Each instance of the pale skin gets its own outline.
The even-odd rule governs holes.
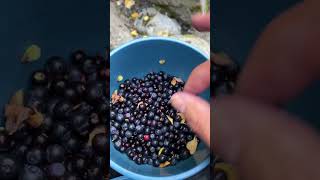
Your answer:
[[[320,15],[320,1],[304,1],[283,13],[269,24],[256,43],[249,56],[240,76],[234,95],[213,100],[211,104],[211,114],[213,126],[213,145],[211,144],[215,154],[219,155],[225,160],[233,164],[240,178],[244,180],[299,180],[304,179],[313,180],[320,179],[320,173],[318,169],[320,160],[320,134],[280,107],[301,93],[306,87],[319,78],[320,70],[320,54],[318,49],[320,40],[320,26],[318,22]],[[208,61],[194,69],[186,84],[184,92],[178,93],[173,96],[171,101],[173,106],[184,113],[189,125],[206,144],[210,147],[210,105],[204,100],[196,96],[210,85],[210,65]],[[195,15],[193,19],[194,26],[201,30],[210,30],[210,16]]]

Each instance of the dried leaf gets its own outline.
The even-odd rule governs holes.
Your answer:
[[[112,95],[111,97],[112,103],[113,104],[118,102],[122,102],[125,101],[124,97],[123,97],[119,95],[118,96],[118,92],[119,91],[115,90]]]
[[[131,15],[131,19],[135,20],[136,19],[140,16],[139,15],[137,12],[133,12]]]
[[[92,145],[92,141],[95,136],[95,135],[103,133],[107,134],[105,133],[107,133],[106,129],[102,124],[101,126],[97,126],[89,135],[89,137],[87,145],[91,146]]]
[[[145,102],[141,101],[137,104],[137,107],[138,109],[140,105],[144,103]]]
[[[175,86],[177,83],[177,82],[175,78],[174,77],[171,81],[171,85]]]
[[[168,115],[166,115],[171,124],[173,125],[173,118],[172,118]]]
[[[163,63],[164,65],[166,61],[164,59],[160,59],[159,62],[159,64],[163,65]]]
[[[12,135],[14,132],[18,131],[17,130],[23,122],[29,118],[32,113],[32,111],[30,108],[22,107],[24,106],[12,105],[10,104],[5,106],[5,111],[6,123],[5,127],[8,132],[9,135]]]
[[[118,101],[119,95],[118,97],[118,92],[119,91],[115,90],[112,95],[111,100],[112,100],[112,104],[116,103]]]
[[[180,83],[183,83],[183,80],[180,78],[174,77],[175,80]]]
[[[161,155],[162,151],[163,153],[164,147],[163,147],[159,150],[158,155],[158,156]]]
[[[129,9],[131,9],[131,8],[135,3],[135,1],[133,0],[125,0],[124,4],[125,2],[125,7]]]
[[[157,32],[157,34],[158,36],[167,37],[169,36],[169,32],[167,31],[161,31]]]
[[[170,162],[168,161],[165,162],[160,164],[159,167],[162,168],[163,168],[170,165]]]
[[[132,37],[137,37],[139,35],[137,31],[138,30],[132,30],[130,34],[131,34]]]
[[[11,98],[9,104],[14,105],[23,106],[24,102],[23,103],[24,99],[24,93],[22,89],[21,89],[16,92],[15,93]]]
[[[196,135],[193,140],[189,141],[186,146],[192,156],[194,153],[195,153],[198,145],[198,141],[196,137]]]
[[[29,46],[25,51],[21,59],[21,61],[22,63],[31,62],[35,61],[39,59],[41,55],[41,49],[38,45],[32,44],[34,45]]]
[[[123,76],[122,75],[118,75],[117,77],[117,81],[120,82],[123,80]]]
[[[43,115],[41,114],[43,113],[41,113],[36,110],[34,110],[34,114],[33,114],[28,118],[27,122],[30,126],[34,128],[38,128],[42,123],[44,119]]]
[[[185,121],[185,117],[182,113],[178,113],[178,114],[181,118],[181,123],[180,121],[181,124],[185,124],[186,120]]]

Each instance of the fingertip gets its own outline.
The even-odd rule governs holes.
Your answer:
[[[185,108],[186,104],[185,106],[184,97],[182,96],[184,96],[182,92],[178,92],[174,94],[173,94],[170,100],[171,105],[177,110],[181,112],[184,112]]]
[[[191,19],[192,19],[192,23],[195,28],[200,31],[209,31],[210,29],[210,14],[197,14],[193,15]]]
[[[184,88],[184,92],[186,92],[196,94],[200,93],[207,89],[210,85],[210,60],[209,62],[208,60],[194,68],[189,77],[186,83]]]

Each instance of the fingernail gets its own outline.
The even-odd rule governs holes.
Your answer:
[[[184,112],[186,107],[186,103],[184,98],[182,94],[181,93],[177,93],[173,95],[170,100],[171,105],[178,111],[182,113]]]

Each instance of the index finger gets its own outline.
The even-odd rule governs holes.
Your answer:
[[[208,59],[207,61],[197,66],[191,73],[185,85],[184,90],[185,91],[190,93],[197,94],[202,92],[209,87],[210,83],[210,62]]]
[[[200,31],[210,31],[210,13],[205,15],[201,14],[197,14],[192,16],[192,23],[195,28]]]
[[[314,24],[313,19],[319,17],[320,13],[315,7],[319,7],[320,2],[316,1],[317,4],[310,2],[300,4],[294,7],[272,22],[267,28],[258,41],[249,57],[238,82],[238,86],[235,92],[241,95],[256,99],[267,103],[278,104],[283,104],[296,96],[303,91],[305,87],[318,78],[320,66],[320,54],[318,49],[320,40],[320,26]]]

